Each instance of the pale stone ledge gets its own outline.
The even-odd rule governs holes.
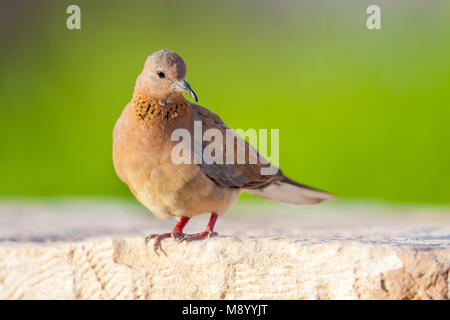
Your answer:
[[[163,242],[163,247],[167,255],[155,255],[151,246],[145,246],[144,237],[147,233],[167,231],[172,228],[174,220],[161,221],[143,214],[143,208],[116,203],[62,202],[50,205],[35,203],[20,205],[3,201],[0,205],[0,299],[448,299],[450,283],[450,212],[444,209],[428,208],[415,209],[332,205],[310,208],[286,208],[274,205],[258,206],[240,206],[218,222],[217,230],[221,236],[206,241],[179,244],[170,239]],[[187,232],[201,231],[207,220],[206,216],[193,220]]]

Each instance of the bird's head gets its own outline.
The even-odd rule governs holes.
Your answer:
[[[193,98],[196,102],[198,101],[197,96],[190,86],[185,80],[186,72],[186,64],[180,56],[174,52],[163,48],[162,50],[155,52],[150,56],[146,60],[143,71],[138,78],[137,85],[140,89],[147,91],[150,95],[159,99],[166,99],[174,94],[184,92]]]

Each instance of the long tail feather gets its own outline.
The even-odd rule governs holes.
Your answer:
[[[317,204],[325,201],[338,199],[337,197],[324,191],[319,190],[296,182],[286,177],[283,181],[275,182],[261,189],[244,189],[244,191],[272,200],[275,200],[279,202],[297,205],[308,204]]]

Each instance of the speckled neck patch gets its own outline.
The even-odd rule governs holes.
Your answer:
[[[143,121],[150,121],[157,118],[167,120],[175,118],[186,113],[187,106],[186,102],[181,100],[175,101],[162,105],[159,100],[150,98],[146,95],[141,93],[142,94],[136,94],[133,96],[132,103],[134,107],[135,115],[138,118]]]

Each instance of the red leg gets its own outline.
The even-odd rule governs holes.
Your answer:
[[[155,238],[154,249],[156,254],[158,254],[158,249],[162,249],[161,244],[161,240],[171,237],[176,240],[181,241],[179,240],[184,240],[185,234],[182,232],[185,226],[190,219],[189,217],[181,217],[179,221],[176,225],[171,233],[156,234],[152,234],[146,237],[145,240],[146,245],[151,239]]]
[[[217,232],[214,232],[214,227],[217,220],[218,216],[216,213],[212,213],[208,224],[205,231],[200,233],[192,234],[186,234],[182,240],[191,241],[197,240],[201,240],[207,238],[217,235]]]

